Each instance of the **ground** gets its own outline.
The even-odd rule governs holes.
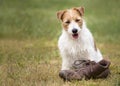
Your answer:
[[[107,1],[103,0],[92,0],[94,1],[86,0],[58,0],[60,1],[54,0],[28,0],[30,1],[22,0],[0,0],[0,85],[3,86],[120,86],[120,34],[119,36],[120,31],[120,27],[119,23],[120,21],[119,17],[120,11],[120,1],[118,0],[111,0]],[[111,74],[107,79],[87,80],[89,81],[81,80],[83,81],[64,82],[59,78],[58,74],[61,68],[61,57],[60,57],[57,45],[57,40],[61,33],[61,26],[60,22],[56,17],[56,12],[59,10],[65,9],[73,7],[77,7],[79,6],[84,6],[85,8],[85,13],[84,17],[86,21],[88,27],[93,34],[94,37],[96,41],[97,47],[99,47],[101,51],[105,58],[111,61],[111,67],[110,65]]]

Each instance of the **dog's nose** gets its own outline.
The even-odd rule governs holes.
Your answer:
[[[73,28],[72,31],[73,33],[77,33],[78,30],[75,28]]]

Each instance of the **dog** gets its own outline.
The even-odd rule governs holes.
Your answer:
[[[74,61],[79,60],[88,60],[98,62],[102,60],[103,59],[102,55],[100,51],[96,46],[94,39],[91,33],[87,27],[85,21],[83,17],[84,13],[84,7],[75,7],[70,9],[58,11],[57,13],[57,17],[60,21],[61,19],[62,26],[63,30],[62,28],[62,33],[60,37],[59,36],[58,44],[58,48],[59,48],[62,59],[62,66],[61,70],[67,70],[72,69],[72,63],[73,65]]]

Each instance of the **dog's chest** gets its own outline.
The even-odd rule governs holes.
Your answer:
[[[76,59],[77,60],[78,59],[82,59],[80,60],[84,59],[88,59],[88,52],[85,44],[81,42],[82,43],[78,42],[74,42],[76,43],[69,43],[65,44],[64,50],[64,54],[65,53],[67,57],[75,60]]]

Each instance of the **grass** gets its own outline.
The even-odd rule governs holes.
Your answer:
[[[119,64],[120,58],[120,37],[119,33],[120,31],[120,27],[119,23],[120,21],[119,17],[120,11],[120,1],[118,0],[111,0],[107,1],[103,0],[96,0],[92,1],[88,0],[69,0],[71,1],[63,0],[58,1],[56,0],[28,0],[30,1],[24,0],[0,0],[0,86],[119,86],[120,84],[120,62]],[[110,57],[106,59],[109,59],[111,62],[111,67],[110,65],[111,75],[106,79],[90,80],[86,81],[84,80],[82,81],[64,82],[58,77],[58,74],[61,67],[61,60],[57,46],[57,40],[61,32],[61,28],[60,23],[57,19],[56,17],[56,13],[59,9],[60,10],[73,7],[77,7],[78,6],[84,6],[85,8],[85,19],[87,23],[87,24],[94,36],[97,43],[97,45],[100,49],[105,57]]]

